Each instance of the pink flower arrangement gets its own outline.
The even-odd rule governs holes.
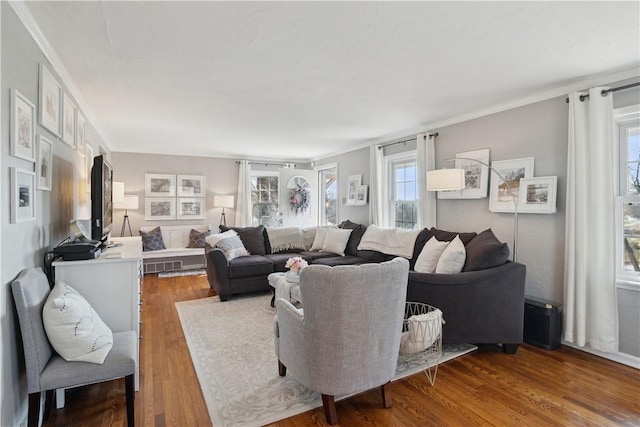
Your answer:
[[[300,270],[308,265],[307,261],[300,257],[292,257],[287,260],[285,264],[285,267],[290,269],[292,271],[297,274]]]

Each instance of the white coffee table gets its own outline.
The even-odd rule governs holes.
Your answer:
[[[301,302],[299,287],[299,283],[287,280],[287,276],[286,273],[276,272],[278,273],[272,273],[268,275],[268,282],[271,287],[274,288],[274,294],[271,301],[271,306],[274,308],[275,298],[283,298],[295,302]]]

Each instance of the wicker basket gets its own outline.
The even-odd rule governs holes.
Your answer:
[[[424,363],[426,367],[425,371],[432,385],[435,383],[435,378],[437,371],[438,362],[442,355],[442,325],[444,322],[441,311],[434,307],[426,304],[414,302],[406,302],[402,337],[401,341],[400,353],[404,359]]]

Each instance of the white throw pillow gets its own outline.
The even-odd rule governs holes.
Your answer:
[[[345,249],[352,231],[351,229],[328,229],[326,232],[326,237],[321,252],[328,252],[337,254],[341,256],[345,256]]]
[[[434,236],[428,240],[420,253],[417,259],[414,267],[414,271],[422,273],[432,273],[434,272],[439,259],[444,251],[448,246],[450,242],[438,241]]]
[[[214,247],[218,241],[219,241],[228,237],[235,236],[237,236],[237,232],[234,230],[228,230],[228,231],[221,233],[216,234],[212,234],[206,237],[205,240],[210,246]]]
[[[423,351],[431,346],[441,334],[442,316],[441,310],[437,309],[424,314],[411,316],[407,321],[408,327],[408,331],[403,333],[401,337],[400,352],[404,354],[411,354]]]
[[[464,265],[466,258],[466,251],[464,245],[457,235],[449,244],[440,257],[436,266],[435,273],[449,274],[460,273]]]
[[[328,229],[323,227],[318,227],[316,231],[314,240],[313,244],[309,250],[312,251],[321,251],[324,245]]]
[[[113,345],[113,337],[112,332],[86,300],[75,290],[61,281],[57,281],[45,302],[42,313],[45,330],[49,340],[55,351],[67,361],[81,361],[102,364]]]

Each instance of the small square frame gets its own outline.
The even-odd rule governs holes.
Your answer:
[[[178,197],[205,197],[206,193],[206,177],[199,175],[177,175],[177,185],[176,183]]]
[[[145,174],[145,197],[176,197],[176,175],[172,174],[149,174]]]
[[[36,220],[36,180],[35,173],[27,170],[11,167],[11,223],[20,223]]]
[[[493,161],[491,165],[493,169],[508,180],[517,203],[518,203],[520,182],[521,178],[531,178],[534,174],[534,157],[516,159],[499,161]],[[493,212],[514,212],[514,203],[501,178],[493,173],[490,186],[490,210]]]
[[[53,142],[41,135],[40,135],[38,140],[37,149],[36,174],[37,189],[42,190],[51,191],[52,185],[52,174],[53,146]]]
[[[77,119],[77,108],[67,93],[63,93],[62,125],[62,139],[66,144],[75,149],[76,147],[76,137],[77,127],[76,123]]]
[[[356,200],[358,187],[362,184],[362,175],[361,174],[357,175],[352,175],[348,176],[347,185],[347,194],[346,205],[356,205]]]
[[[520,193],[518,210],[522,213],[531,213],[550,214],[556,212],[557,176],[548,176],[546,177],[541,177],[523,178],[520,182]]]
[[[205,219],[205,198],[193,198],[178,198],[177,215],[177,220],[194,219]]]
[[[60,85],[48,68],[44,64],[40,64],[39,105],[39,116],[40,124],[56,136],[60,137],[60,133],[62,118],[61,110],[62,100],[62,89]]]
[[[354,204],[357,205],[366,205],[368,201],[368,185],[359,185],[356,190],[356,200]]]
[[[11,155],[23,159],[34,162],[36,149],[35,144],[36,139],[35,136],[35,106],[23,95],[15,89],[11,89],[11,123],[10,127],[11,131]]]
[[[150,198],[145,198],[145,220],[176,220],[176,201],[175,197],[152,197]]]

